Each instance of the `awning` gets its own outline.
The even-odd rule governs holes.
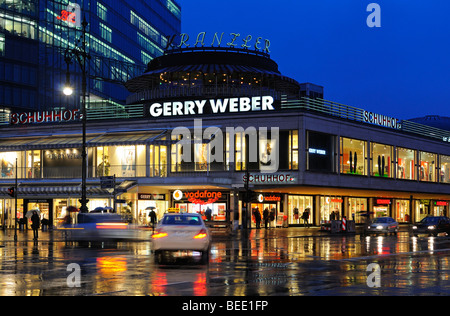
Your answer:
[[[43,186],[35,187],[19,187],[17,193],[19,199],[27,198],[32,197],[40,197],[44,198],[51,197],[60,197],[77,196],[81,196],[81,186],[67,186],[47,187]],[[112,195],[108,189],[102,189],[99,187],[89,187],[86,191],[88,197],[109,197]],[[0,195],[2,198],[9,197],[7,188],[0,188]]]
[[[75,137],[49,136],[37,138],[29,138],[25,139],[21,138],[14,138],[0,139],[0,152],[9,152],[31,150],[56,149],[77,148],[82,148],[82,136],[80,135]],[[87,135],[86,140],[86,147],[115,146],[139,145],[154,144],[164,144],[169,142],[161,139],[168,132],[160,130],[159,131],[130,133],[108,133],[93,135]]]

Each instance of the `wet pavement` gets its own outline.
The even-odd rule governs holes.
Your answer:
[[[41,232],[39,242],[32,241],[32,232],[18,232],[18,241],[14,242],[13,230],[0,231],[0,296],[79,296],[111,296],[115,295],[142,296],[261,296],[316,295],[450,295],[450,238],[445,236],[435,237],[413,237],[405,228],[396,236],[331,235],[320,231],[316,228],[253,229],[247,233],[240,231],[233,236],[214,238],[209,265],[202,265],[183,259],[167,265],[155,265],[150,241],[85,244],[66,242],[59,232]],[[379,270],[367,270],[371,263],[378,265]]]

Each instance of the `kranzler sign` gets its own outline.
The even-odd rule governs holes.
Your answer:
[[[257,96],[255,97],[241,97],[231,98],[215,99],[193,100],[156,103],[151,104],[148,112],[151,117],[171,117],[197,115],[203,115],[227,113],[239,113],[257,111],[275,111],[274,100],[273,96]]]

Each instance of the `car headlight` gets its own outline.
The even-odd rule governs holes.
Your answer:
[[[433,230],[437,227],[435,225],[432,225],[427,227],[429,230]]]
[[[412,229],[417,229],[417,226],[412,226]]]
[[[378,230],[382,230],[383,228],[384,227],[380,225],[376,227]]]

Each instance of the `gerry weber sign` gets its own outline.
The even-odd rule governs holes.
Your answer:
[[[275,111],[273,96],[257,96],[255,97],[242,97],[218,99],[195,100],[155,103],[150,105],[148,113],[153,117],[158,117],[162,116],[166,117],[210,114],[233,113],[256,111]]]

